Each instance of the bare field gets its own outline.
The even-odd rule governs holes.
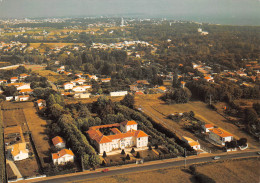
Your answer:
[[[24,112],[26,117],[27,123],[31,132],[34,142],[36,148],[41,161],[43,166],[45,166],[44,159],[48,159],[49,157],[49,151],[50,147],[48,139],[48,135],[46,133],[47,125],[47,121],[38,116],[37,113],[36,109],[33,107],[32,108],[28,108],[24,109]]]
[[[45,69],[45,66],[39,65],[24,65],[26,69],[31,69],[32,71],[43,70]]]
[[[162,95],[158,94],[154,95],[144,95],[135,97],[136,105],[138,107],[142,107],[144,112],[151,117],[156,121],[160,123],[165,122],[171,126],[174,129],[179,132],[180,135],[186,135],[192,138],[197,139],[194,135],[187,131],[183,129],[179,124],[168,119],[167,118],[168,115],[177,112],[187,112],[192,111],[195,113],[195,117],[199,119],[204,122],[213,124],[233,134],[235,138],[239,139],[243,137],[247,138],[250,145],[250,147],[259,145],[257,141],[245,132],[240,129],[235,125],[226,120],[225,118],[216,112],[208,108],[206,103],[199,101],[191,101],[185,104],[176,104],[168,105],[158,98]]]
[[[259,160],[255,158],[256,159],[238,160],[232,160],[224,162],[211,164],[206,164],[197,166],[197,172],[204,174],[213,179],[218,183],[232,182],[233,183],[238,182],[251,183],[255,182],[255,183],[259,182]],[[114,183],[123,182],[130,183],[141,182],[158,183],[156,182],[165,183],[173,182],[184,183],[193,183],[192,175],[183,170],[180,166],[177,168],[170,168],[147,171],[136,173],[131,173],[122,175],[112,176],[108,176],[104,178],[91,179],[86,182],[91,183],[107,183],[105,182]],[[79,182],[85,182],[83,181],[76,181]]]
[[[75,99],[73,98],[65,99],[66,104],[72,104],[80,102],[83,103],[87,103],[85,104],[89,103],[92,103],[97,101],[97,99],[101,96],[96,96],[86,99]],[[118,102],[124,98],[125,97],[112,97],[108,96],[108,98],[112,100],[114,102]]]
[[[37,71],[33,71],[41,76],[46,77],[49,81],[53,82],[62,81],[68,81],[69,79],[68,77],[64,75],[60,75],[59,73],[54,72],[50,70],[35,70]]]

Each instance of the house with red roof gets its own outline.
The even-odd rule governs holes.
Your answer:
[[[210,129],[213,129],[214,127],[214,125],[212,124],[204,124],[206,125],[202,125],[202,130],[203,128],[204,132],[208,133]]]
[[[148,135],[144,132],[142,130],[138,130],[137,127],[138,124],[134,121],[124,121],[124,122],[112,124],[97,126],[90,127],[87,133],[92,142],[96,147],[97,148],[99,153],[108,152],[110,152],[116,149],[123,149],[134,146],[138,148],[143,147],[147,147],[148,143]],[[104,134],[100,132],[103,131],[106,127],[106,131],[107,131],[111,132],[107,135],[104,135]]]
[[[192,139],[188,137],[184,136],[182,138],[183,141],[195,150],[199,150],[200,148],[200,143],[199,142]]]
[[[57,148],[61,149],[65,148],[65,144],[66,145],[64,140],[59,136],[57,136],[52,139],[53,145]]]
[[[58,165],[67,163],[68,162],[74,162],[74,158],[75,156],[73,152],[69,149],[63,149],[57,153],[52,153],[52,156],[53,164],[58,164]]]
[[[225,142],[229,142],[233,140],[233,135],[227,132],[222,129],[218,128],[211,128],[213,129],[209,129],[209,138],[218,144],[223,145],[225,145]]]
[[[10,79],[11,83],[14,83],[18,81],[18,77],[11,77]]]

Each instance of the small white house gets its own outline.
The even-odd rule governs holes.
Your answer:
[[[60,136],[57,136],[53,138],[52,141],[54,146],[61,149],[66,147],[64,146],[66,145],[64,141]]]
[[[182,138],[183,141],[195,150],[199,150],[200,149],[200,145],[199,142],[192,139],[188,137],[184,136]]]
[[[17,90],[20,91],[18,90],[31,89],[30,86],[30,84],[28,83],[24,83],[19,86],[17,86]]]
[[[85,92],[87,90],[83,87],[81,86],[77,86],[72,89],[74,92]]]
[[[204,124],[206,125],[202,125],[202,127],[204,131],[204,132],[208,133],[210,129],[213,129],[214,127],[214,125],[210,124]]]
[[[73,87],[74,87],[72,83],[66,83],[64,84],[63,85],[65,90],[73,89]]]
[[[27,159],[29,156],[29,151],[26,147],[26,143],[18,143],[20,144],[16,144],[12,145],[10,149],[11,149],[11,154],[14,161],[18,161],[20,160]]]
[[[28,101],[30,97],[29,95],[25,95],[21,96],[17,96],[20,98],[17,100],[22,101]]]
[[[82,98],[80,99],[86,98],[90,98],[90,95],[92,94],[88,93],[76,93],[74,96],[74,98]]]
[[[6,99],[6,101],[10,101],[13,100],[13,96],[7,96]]]
[[[74,162],[74,154],[71,150],[67,149],[63,149],[57,153],[53,153],[52,156],[53,164],[64,164],[68,162]]]
[[[18,77],[13,77],[10,79],[11,83],[14,83],[18,81]]]
[[[126,91],[118,91],[116,92],[110,92],[110,96],[124,96],[128,94],[128,92]]]

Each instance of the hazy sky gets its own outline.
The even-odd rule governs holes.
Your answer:
[[[133,15],[135,14],[153,17],[161,16],[192,19],[192,18],[196,19],[201,18],[206,20],[211,17],[222,19],[245,19],[248,21],[253,20],[256,24],[260,25],[260,0],[0,0],[0,17],[15,17],[19,18],[28,17],[42,17],[65,16],[82,16],[105,15],[113,15],[117,14],[122,15]]]

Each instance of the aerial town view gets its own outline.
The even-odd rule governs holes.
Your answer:
[[[147,182],[180,183],[260,183],[260,10],[260,0],[230,0],[222,1],[164,0],[160,1],[100,0],[0,0],[0,183],[14,182],[23,183],[37,182],[42,183],[86,182],[95,183]]]

